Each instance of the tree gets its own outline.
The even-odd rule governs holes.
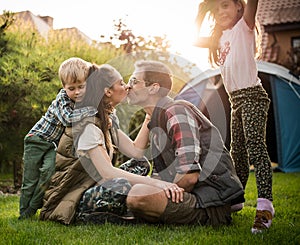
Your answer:
[[[9,33],[6,51],[2,55],[0,62],[0,120],[0,169],[3,170],[13,169],[15,173],[15,186],[19,187],[21,183],[21,167],[23,147],[23,138],[33,124],[41,115],[49,103],[50,98],[54,95],[58,88],[59,83],[56,79],[56,60],[52,63],[47,63],[52,60],[48,58],[46,53],[42,53],[40,49],[37,45],[39,38],[33,32],[17,39]]]
[[[0,58],[7,50],[7,42],[8,42],[6,38],[6,31],[11,25],[14,21],[14,15],[13,13],[8,11],[4,11],[3,14],[2,16],[1,14],[2,23],[0,26]]]
[[[135,35],[132,30],[127,27],[127,25],[124,20],[120,19],[118,21],[114,21],[114,25],[115,31],[113,35],[114,36],[109,37],[110,41],[118,47],[122,48],[127,54],[134,52],[138,52],[148,50],[154,50],[159,51],[166,52],[170,46],[168,41],[164,35],[164,37],[156,36],[150,36],[147,38],[140,36]],[[102,36],[103,39],[106,36]]]
[[[73,41],[72,46],[68,40],[69,37],[59,37],[59,34],[54,33],[46,40],[42,37],[33,28],[28,26],[12,25],[8,27],[0,22],[0,26],[6,26],[1,35],[1,41],[5,36],[5,52],[1,52],[0,67],[0,172],[10,173],[14,169],[15,186],[19,187],[21,183],[21,170],[23,150],[23,140],[25,135],[32,127],[44,114],[61,87],[61,83],[58,77],[58,70],[59,66],[65,59],[76,56],[99,64],[104,63],[111,58],[117,53],[112,46],[99,50],[99,47],[95,47],[81,41]]]

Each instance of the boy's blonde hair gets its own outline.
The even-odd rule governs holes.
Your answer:
[[[63,62],[62,63],[59,68],[58,74],[63,86],[67,84],[73,84],[71,83],[81,82],[85,81],[88,77],[90,72],[90,69],[93,65],[89,62],[77,57],[73,57],[68,59]]]

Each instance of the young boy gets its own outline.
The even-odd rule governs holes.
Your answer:
[[[44,116],[38,121],[24,138],[24,168],[20,201],[20,214],[19,219],[31,218],[42,205],[44,193],[48,186],[49,181],[55,170],[56,147],[66,126],[71,126],[73,122],[80,121],[83,117],[94,116],[98,111],[92,107],[87,107],[73,110],[76,102],[80,102],[84,97],[86,90],[86,81],[88,77],[96,68],[96,66],[79,58],[74,57],[64,61],[60,66],[59,71],[59,77],[62,83],[63,87],[52,102]]]

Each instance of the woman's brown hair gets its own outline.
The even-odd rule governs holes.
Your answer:
[[[93,70],[87,80],[86,91],[85,97],[84,97],[83,101],[79,103],[76,107],[82,107],[91,106],[97,109],[98,112],[96,116],[100,119],[99,126],[102,131],[104,135],[106,147],[108,150],[112,145],[109,135],[109,129],[111,125],[110,119],[109,115],[113,112],[114,108],[110,103],[105,95],[105,89],[110,88],[114,85],[115,82],[122,78],[119,72],[113,67],[107,64],[103,64]]]

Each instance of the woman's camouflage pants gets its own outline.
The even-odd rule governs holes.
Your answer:
[[[77,219],[83,221],[84,221],[86,217],[93,213],[106,212],[118,215],[124,215],[127,211],[126,200],[128,193],[131,189],[131,185],[127,179],[123,178],[114,178],[91,188],[84,192],[79,204],[77,212]],[[151,171],[151,166],[147,158],[143,157],[142,159],[131,159],[121,165],[119,168],[125,171],[135,174],[143,176],[147,176]]]
[[[84,216],[84,214],[89,214],[93,212],[110,212],[116,214],[121,215],[125,214],[127,210],[126,203],[126,198],[131,188],[131,184],[124,178],[114,178],[103,183],[97,186],[91,188],[86,191],[83,195],[80,201],[78,209],[78,216]]]

